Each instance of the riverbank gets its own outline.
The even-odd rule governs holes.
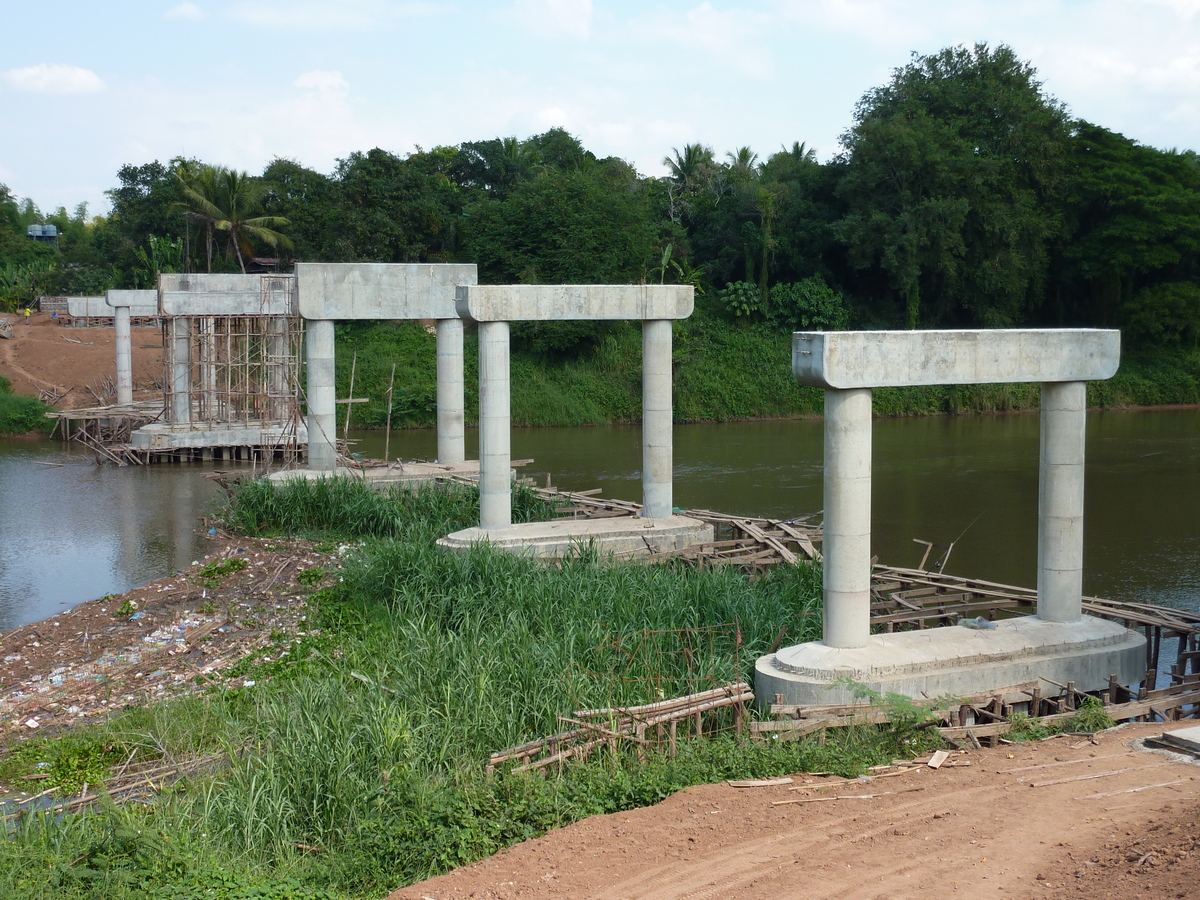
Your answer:
[[[739,326],[699,314],[674,325],[674,410],[676,423],[752,421],[820,416],[823,409],[823,392],[798,385],[791,373],[791,336],[757,325]],[[574,426],[640,422],[641,409],[641,333],[635,325],[618,323],[591,340],[578,343],[568,354],[536,352],[517,338],[512,357],[512,422],[518,426]],[[393,361],[396,365],[391,422],[394,427],[430,427],[436,421],[435,338],[417,323],[368,323],[338,325],[338,396],[350,396],[352,371],[354,396],[368,398],[370,402],[353,405],[351,423],[365,428],[381,428],[387,420],[387,396]],[[1088,405],[1093,408],[1200,405],[1200,351],[1162,350],[1126,354],[1114,379],[1088,384]],[[875,390],[872,403],[877,417],[1025,411],[1038,409],[1041,395],[1037,384],[941,386]],[[466,409],[469,423],[477,416],[477,355],[474,341],[466,341]]]
[[[1015,790],[999,770],[1076,762],[1089,773],[1095,757],[1121,777],[1120,826],[1135,834],[1169,818],[1162,797],[1197,801],[1194,776],[1150,772],[1170,787],[1145,791],[1139,769],[1157,760],[1129,753],[1129,766],[1111,762],[1131,732],[961,754],[952,769],[864,786],[813,772],[853,776],[933,747],[937,730],[899,726],[838,729],[822,741],[748,743],[716,726],[703,742],[681,737],[675,759],[658,749],[611,749],[547,775],[481,773],[489,752],[557,731],[573,709],[654,700],[738,676],[790,622],[789,639],[811,638],[819,620],[819,572],[802,565],[749,582],[735,572],[638,565],[600,566],[584,556],[553,570],[480,548],[463,557],[439,553],[432,541],[477,516],[477,493],[461,487],[381,495],[350,481],[280,488],[258,481],[239,491],[210,540],[211,553],[179,574],[3,636],[0,649],[24,686],[11,686],[0,780],[44,801],[94,796],[98,783],[137,792],[147,804],[99,805],[64,818],[24,816],[0,848],[0,893],[39,900],[249,900],[358,900],[474,862],[517,843],[510,852],[396,895],[444,897],[459,889],[498,896],[667,895],[696,877],[735,888],[739,896],[788,896],[770,876],[780,865],[823,868],[831,847],[807,847],[798,831],[829,833],[854,869],[808,873],[803,890],[842,894],[872,871],[904,888],[927,883],[944,892],[946,859],[963,888],[1005,887],[1007,896],[1052,896],[1074,876],[1057,845],[1030,846],[1028,822],[1048,833],[1071,831],[1071,853],[1102,860],[1112,817],[1089,818],[1095,788],[1060,787],[1049,805],[1040,793],[1001,819],[980,815],[981,801]],[[775,799],[823,798],[827,781],[835,793],[868,793],[861,813],[833,805],[775,806]],[[798,796],[784,786],[738,790],[718,782],[781,775],[818,789]],[[1179,885],[1195,871],[1183,865],[1146,867],[1164,885]],[[528,491],[516,491],[518,520],[550,514]],[[788,834],[785,862],[763,866],[762,851]],[[1146,849],[1174,848],[1161,839]]]
[[[674,325],[675,422],[680,423],[755,421],[820,416],[823,409],[823,392],[798,385],[791,373],[791,336],[760,325],[733,324],[701,313]],[[539,343],[517,336],[512,357],[512,419],[514,426],[575,426],[640,422],[641,410],[641,333],[635,324],[616,322],[561,352],[538,351]],[[0,375],[11,380],[16,397],[7,401],[0,392],[0,435],[49,430],[40,413],[47,408],[33,400],[42,390],[54,393],[58,409],[110,403],[114,370],[113,328],[62,328],[43,313],[17,325],[13,340],[0,340]],[[340,323],[337,327],[337,395],[366,398],[369,402],[351,405],[351,425],[381,429],[389,418],[386,399],[394,365],[392,427],[431,427],[436,423],[435,337],[418,322]],[[1125,354],[1118,374],[1109,381],[1088,384],[1088,405],[1093,408],[1168,407],[1200,403],[1200,350],[1159,349]],[[1018,384],[882,389],[873,393],[876,416],[915,416],[1036,410],[1040,400],[1038,386]],[[155,382],[161,379],[161,334],[155,329],[135,329],[133,347],[135,399],[155,399]],[[478,409],[477,344],[470,338],[465,343],[467,421],[475,425]]]

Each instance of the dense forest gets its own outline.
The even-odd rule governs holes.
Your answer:
[[[666,177],[645,177],[620,158],[599,158],[561,128],[530,137],[478,140],[401,155],[379,148],[349,154],[328,176],[281,157],[254,176],[192,159],[130,163],[119,170],[108,216],[92,218],[84,206],[47,215],[0,185],[0,303],[14,309],[41,293],[94,294],[110,287],[150,286],[161,270],[235,271],[266,265],[287,269],[291,261],[474,261],[482,282],[687,282],[698,288],[698,315],[732,332],[739,326],[782,334],[798,328],[1120,326],[1127,350],[1194,349],[1200,342],[1200,159],[1194,151],[1158,150],[1071,114],[1036,81],[1035,70],[1005,46],[975,45],[915,57],[857,103],[839,153],[824,163],[801,141],[762,156],[747,146],[720,153],[700,143],[665,150]],[[517,349],[565,359],[597,346],[603,327],[540,327],[516,332]],[[27,239],[28,225],[56,224],[58,244]]]

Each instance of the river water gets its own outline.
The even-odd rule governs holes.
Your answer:
[[[203,555],[205,541],[198,522],[218,492],[200,466],[96,467],[87,455],[67,455],[59,443],[0,440],[0,631],[40,619],[82,601],[125,589],[170,573]],[[914,539],[955,546],[944,571],[1026,586],[1035,584],[1038,459],[1038,415],[875,419],[873,435],[873,552],[885,563],[916,566],[924,550]],[[1088,415],[1085,593],[1126,601],[1152,602],[1200,611],[1200,410],[1097,411]],[[675,426],[675,505],[785,518],[822,508],[822,422],[816,420]],[[513,459],[534,458],[524,472],[567,489],[599,488],[605,497],[640,500],[640,428],[612,427],[513,430]],[[390,447],[392,457],[431,458],[437,453],[433,431],[393,431]],[[383,433],[350,433],[358,452],[383,457]],[[476,431],[468,431],[468,456],[475,456]]]

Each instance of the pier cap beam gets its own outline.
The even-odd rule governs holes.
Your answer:
[[[105,298],[106,305],[112,308],[127,308],[131,317],[155,317],[159,316],[158,307],[158,290],[151,289],[133,290],[122,289],[106,291]]]
[[[209,317],[228,316],[290,316],[296,314],[293,277],[284,275],[206,273],[164,273],[159,275],[158,296],[159,314],[166,316]]]
[[[1120,332],[1116,330],[1078,329],[1016,329],[1008,330],[816,332],[800,332],[793,335],[793,373],[801,384],[824,388],[845,389],[954,384],[1066,382],[1110,379],[1116,372],[1120,355]]]
[[[68,297],[67,302],[67,311],[69,316],[76,318],[87,318],[110,317],[114,314],[112,309],[106,302],[104,297],[96,296],[88,297]]]
[[[477,265],[469,264],[296,263],[299,313],[306,319],[327,320],[387,320],[456,319],[455,288],[459,285],[474,285],[477,281]]]
[[[457,314],[464,319],[479,322],[508,321],[651,320],[670,320],[688,318],[694,309],[694,288],[689,285],[517,285],[513,286],[461,285],[457,292]]]

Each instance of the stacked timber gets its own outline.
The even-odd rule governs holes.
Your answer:
[[[585,759],[596,747],[615,746],[627,742],[642,747],[666,743],[670,756],[674,756],[682,728],[698,738],[705,733],[704,715],[726,708],[732,709],[734,729],[740,731],[747,718],[746,705],[755,699],[751,687],[743,680],[706,691],[644,705],[611,707],[576,711],[572,717],[558,716],[559,722],[572,727],[553,735],[532,741],[492,754],[485,769],[489,775],[504,763],[519,763],[512,772],[536,770],[574,758]]]

